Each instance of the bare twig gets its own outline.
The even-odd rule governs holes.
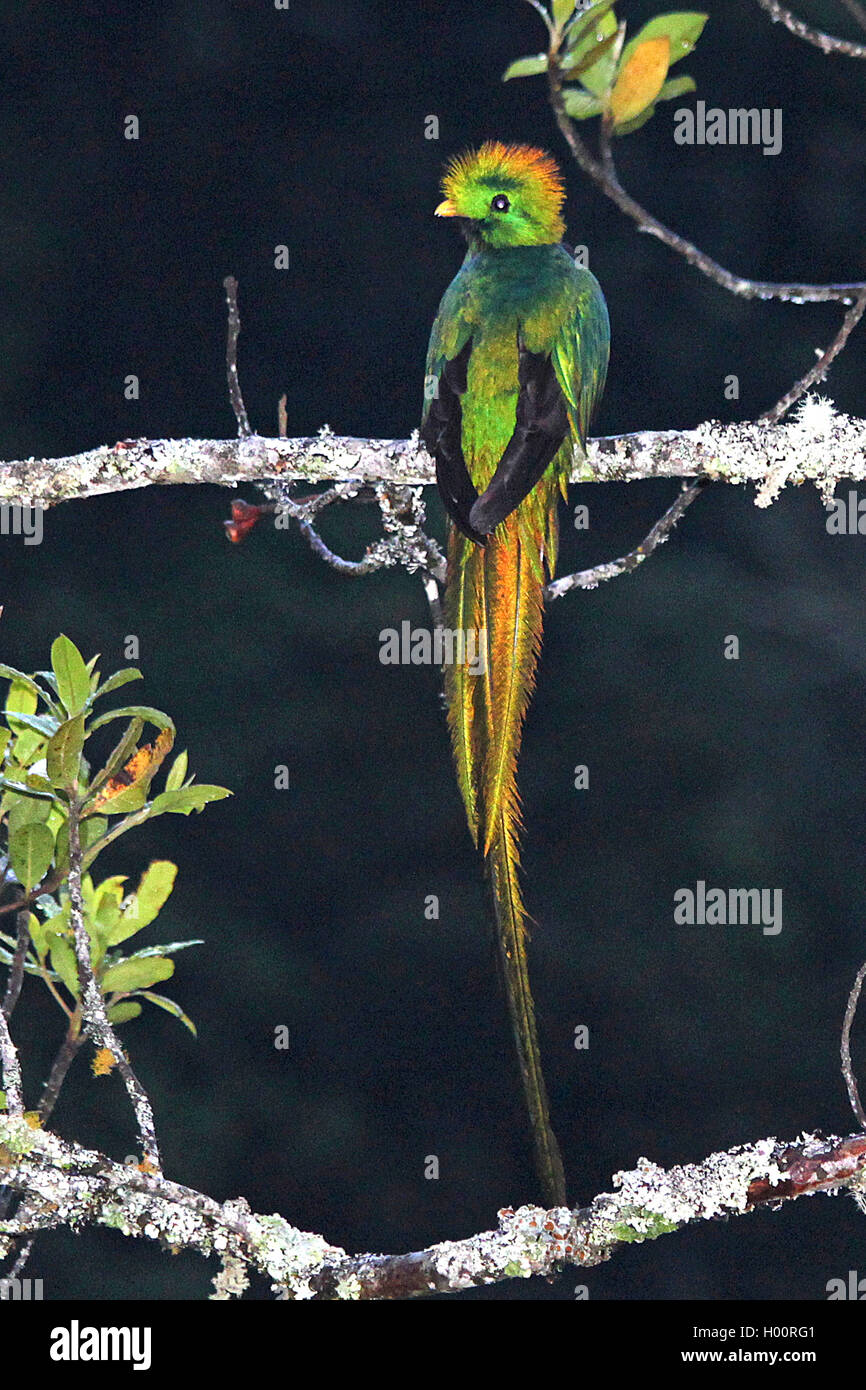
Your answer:
[[[839,54],[859,58],[866,58],[866,45],[844,40],[825,33],[808,25],[793,14],[793,12],[776,0],[757,0],[758,5],[769,15],[773,22],[779,22],[795,36],[816,47],[826,54]],[[851,12],[862,21],[862,16],[857,15],[857,7],[853,8],[847,0],[842,0]]]
[[[26,1241],[17,1254],[13,1263],[3,1278],[7,1281],[11,1281],[20,1277],[23,1270],[32,1251],[34,1241],[31,1239]]]
[[[733,294],[749,299],[778,300],[795,303],[839,301],[849,303],[866,285],[864,281],[823,285],[758,281],[733,274],[692,243],[675,232],[650,213],[622,187],[618,178],[605,167],[605,162],[594,157],[583,141],[565,109],[562,94],[563,75],[558,64],[558,53],[549,54],[548,72],[550,100],[558,126],[579,166],[623,212],[637,224],[639,230],[654,236],[680,255],[692,266]]]
[[[244,437],[252,433],[243,399],[239,381],[237,366],[237,343],[240,330],[240,320],[237,297],[238,284],[234,276],[226,276],[224,282],[228,312],[226,361],[228,388],[231,403],[238,425],[238,435]]]
[[[55,1057],[47,1080],[44,1085],[38,1109],[41,1124],[46,1124],[53,1110],[69,1069],[85,1039],[85,1035],[81,1031],[80,1005],[72,1017],[60,1048]]]
[[[2,1007],[2,1011],[7,1021],[11,1018],[19,997],[23,981],[25,962],[30,941],[29,928],[29,907],[17,912],[17,929],[16,946],[10,967],[6,991]],[[16,906],[20,907],[20,898]]]
[[[581,1270],[605,1262],[623,1246],[669,1234],[693,1222],[737,1216],[755,1208],[822,1191],[860,1190],[866,1171],[866,1134],[841,1138],[806,1135],[787,1145],[770,1138],[667,1170],[641,1158],[635,1170],[614,1175],[614,1192],[600,1194],[585,1209],[502,1208],[497,1229],[402,1255],[350,1255],[319,1236],[298,1230],[279,1216],[257,1217],[242,1199],[220,1204],[200,1193],[68,1143],[46,1130],[31,1130],[23,1121],[0,1115],[0,1142],[10,1155],[5,1180],[27,1199],[14,1218],[0,1223],[0,1236],[28,1236],[43,1229],[101,1224],[175,1248],[222,1256],[224,1272],[215,1279],[217,1298],[242,1293],[251,1269],[267,1274],[278,1297],[332,1299],[397,1299],[454,1291],[535,1275],[551,1277],[569,1266]]]
[[[556,579],[545,587],[545,599],[550,600],[555,599],[576,588],[593,589],[600,583],[636,569],[660,544],[664,543],[686,510],[710,482],[709,478],[701,477],[692,484],[684,487],[673,504],[654,525],[637,547],[618,559]]]
[[[82,860],[79,826],[79,805],[74,798],[69,805],[69,861],[68,888],[71,908],[70,919],[73,930],[83,1017],[86,1032],[95,1045],[110,1052],[122,1076],[135,1113],[145,1158],[156,1172],[160,1170],[160,1159],[151,1104],[128,1061],[113,1027],[108,1019],[105,1001],[93,970],[90,951],[90,941],[84,917],[84,905],[81,882]]]
[[[852,1109],[859,1123],[866,1131],[866,1114],[861,1103],[856,1079],[851,1061],[850,1044],[850,1036],[863,982],[866,977],[866,963],[863,964],[857,975],[849,996],[843,1023],[841,1046],[842,1069]]]
[[[866,288],[864,288],[846,313],[839,331],[827,349],[823,351],[814,365],[771,409],[762,414],[759,418],[773,424],[777,423],[799,399],[803,396],[816,384],[824,380],[831,364],[845,346],[851,333],[866,311]]]

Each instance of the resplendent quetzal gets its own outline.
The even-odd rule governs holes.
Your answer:
[[[609,319],[599,282],[562,245],[564,185],[554,159],[533,147],[489,142],[448,165],[437,215],[457,218],[468,243],[467,257],[443,297],[430,339],[421,439],[435,460],[438,489],[450,518],[445,617],[449,629],[480,635],[479,661],[445,666],[445,691],[457,774],[471,833],[481,853],[544,1197],[549,1206],[566,1202],[562,1161],[550,1123],[526,960],[527,916],[518,886],[520,811],[515,775],[523,721],[533,684],[542,633],[543,587],[557,560],[559,494],[565,495],[575,447],[581,452],[605,382],[609,351]]]

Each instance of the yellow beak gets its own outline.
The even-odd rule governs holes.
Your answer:
[[[453,202],[449,199],[445,199],[434,209],[434,215],[442,217],[452,217],[458,215],[458,211]]]

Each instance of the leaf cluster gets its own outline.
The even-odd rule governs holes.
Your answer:
[[[709,16],[696,12],[672,12],[659,15],[648,21],[631,40],[625,41],[625,25],[619,26],[614,10],[615,0],[599,0],[588,10],[575,10],[574,0],[553,0],[548,22],[551,34],[551,48],[565,82],[561,91],[566,111],[573,119],[582,120],[601,115],[615,135],[624,135],[640,128],[653,116],[657,104],[695,90],[695,82],[689,75],[668,78],[669,68],[692,51]],[[548,71],[548,53],[519,58],[506,69],[503,80],[540,74]]]
[[[51,669],[28,675],[0,662],[0,676],[10,682],[0,734],[0,836],[6,839],[0,865],[21,909],[28,907],[29,942],[24,971],[41,977],[69,1018],[80,1018],[80,987],[69,912],[70,818],[75,818],[82,854],[82,893],[94,975],[104,995],[110,1021],[117,1025],[140,1015],[142,998],[166,1010],[195,1032],[191,1021],[175,1002],[151,989],[174,974],[173,954],[200,941],[174,942],[126,953],[125,945],[156,918],[173,889],[177,866],[165,860],[150,863],[133,892],[125,892],[126,877],[113,876],[96,883],[89,871],[103,849],[134,827],[165,813],[188,814],[231,794],[224,787],[197,784],[189,773],[186,751],[173,758],[162,790],[154,795],[151,785],[175,741],[175,726],[167,714],[146,705],[131,705],[96,713],[97,701],[142,676],[138,668],[123,668],[101,682],[97,656],[86,662],[70,638],[60,635],[51,646]],[[104,762],[94,769],[89,758],[91,736],[114,721],[126,721],[122,734]],[[16,947],[15,935],[0,931],[0,960],[11,965]],[[146,723],[158,731],[153,743],[141,742]]]

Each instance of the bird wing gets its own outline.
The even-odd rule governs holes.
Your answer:
[[[470,513],[478,495],[467,468],[462,448],[462,396],[466,393],[468,364],[472,349],[472,328],[467,311],[466,287],[458,275],[444,296],[431,333],[426,369],[424,406],[419,436],[435,461],[437,485],[445,508],[460,531],[473,541],[484,545],[484,537],[470,523]]]
[[[610,328],[607,306],[599,283],[591,272],[575,266],[577,277],[574,309],[556,336],[551,353],[555,375],[566,400],[574,438],[584,450],[589,429],[604,390],[609,358]]]
[[[538,342],[530,323],[518,335],[518,396],[514,431],[485,492],[470,507],[469,524],[477,533],[490,534],[520,503],[541,479],[569,432],[584,450],[588,429],[605,384],[609,352],[609,320],[603,294],[593,274],[575,266],[569,280],[568,308],[549,346]]]

